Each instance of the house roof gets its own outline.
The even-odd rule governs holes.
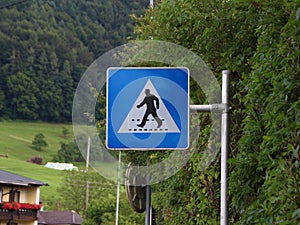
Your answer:
[[[80,225],[82,224],[83,220],[76,212],[72,211],[39,211],[38,218],[38,224],[53,225],[63,224]]]
[[[12,173],[2,170],[0,170],[0,184],[10,185],[25,186],[47,186],[48,184],[41,181],[36,180],[22,176]]]

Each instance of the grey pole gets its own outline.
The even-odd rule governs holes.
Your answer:
[[[222,104],[224,107],[224,109],[222,113],[222,117],[221,138],[221,194],[220,205],[221,209],[220,216],[220,224],[223,225],[227,225],[228,221],[227,208],[227,179],[228,175],[227,160],[228,156],[229,134],[229,123],[228,119],[229,115],[228,116],[229,110],[229,77],[230,71],[226,70],[222,71]]]
[[[90,137],[88,137],[87,149],[86,164],[86,168],[85,172],[88,172],[89,165],[90,151]],[[88,181],[86,181],[86,210],[88,209],[89,197],[89,186],[90,182]]]
[[[118,225],[119,215],[119,209],[120,193],[120,178],[121,174],[120,176],[121,172],[121,151],[119,151],[118,169],[118,173],[117,188],[116,206],[116,216],[115,225]]]
[[[147,175],[146,180],[146,212],[145,221],[145,225],[151,225],[150,221],[151,215],[150,216],[151,212],[151,191],[149,183],[150,183],[150,179],[149,175]]]
[[[153,8],[154,2],[154,0],[150,0],[150,7]]]
[[[213,104],[211,105],[191,105],[189,106],[190,110],[194,110],[200,112],[207,112],[220,113],[224,111],[225,107],[223,104]]]
[[[89,194],[90,182],[88,181],[86,181],[86,204],[85,202],[86,206],[86,211],[88,209],[89,199]]]
[[[229,78],[230,70],[222,70],[222,104],[200,105],[189,105],[190,110],[193,110],[199,112],[203,112],[222,113],[221,117],[221,121],[222,125],[221,126],[221,187],[220,210],[220,225],[227,225],[228,221],[227,208],[227,179],[228,175],[227,162],[228,155],[229,137],[229,115],[228,115],[230,107],[229,106]]]
[[[86,162],[86,173],[88,171],[89,165],[90,151],[90,137],[88,137],[87,151]]]

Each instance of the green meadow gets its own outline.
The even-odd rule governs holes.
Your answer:
[[[49,160],[50,162],[60,147],[60,142],[67,142],[73,140],[72,124],[59,124],[40,122],[9,121],[2,121],[0,124],[0,169],[4,170],[24,176],[42,181],[48,184],[49,186],[42,187],[41,192],[42,198],[47,199],[51,198],[51,196],[56,196],[57,187],[61,184],[63,176],[62,175],[62,171],[46,168],[42,165],[39,165],[27,162],[32,156],[39,156],[43,158],[43,164],[46,164]],[[31,143],[37,133],[42,133],[45,137],[46,142],[48,143],[48,147],[46,147],[41,151],[34,150]],[[63,128],[68,129],[70,134],[66,137],[63,136]]]
[[[34,156],[39,156],[43,158],[43,162],[51,161],[54,155],[56,155],[57,151],[60,147],[60,142],[66,142],[73,139],[72,132],[72,124],[60,124],[40,122],[9,121],[0,122],[0,155],[6,155],[12,159],[28,160]],[[42,133],[45,137],[45,141],[49,144],[41,151],[34,150],[32,147],[32,141],[34,140],[34,136],[39,133]],[[62,134],[63,127],[69,130],[70,136],[69,134],[67,138],[63,137],[63,132]]]
[[[50,169],[43,166],[44,165],[39,165],[26,162],[22,160],[17,159],[5,158],[0,157],[0,169],[3,170],[11,172],[16,174],[34,179],[39,180],[48,184],[48,186],[45,186],[41,187],[41,195],[42,199],[48,199],[58,194],[56,192],[58,187],[61,184],[63,176],[62,175],[62,171]]]

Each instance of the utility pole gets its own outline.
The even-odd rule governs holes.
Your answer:
[[[89,163],[90,153],[90,137],[88,137],[87,149],[86,162],[86,172],[88,172]]]
[[[150,0],[150,4],[149,4],[152,9],[154,5],[154,0]]]
[[[86,181],[86,212],[88,208],[89,196],[89,192],[90,182],[88,181]]]

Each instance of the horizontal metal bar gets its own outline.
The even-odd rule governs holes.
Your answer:
[[[189,106],[190,110],[194,110],[198,112],[223,112],[225,109],[226,111],[227,105],[223,104],[213,104],[211,105],[191,105]]]

